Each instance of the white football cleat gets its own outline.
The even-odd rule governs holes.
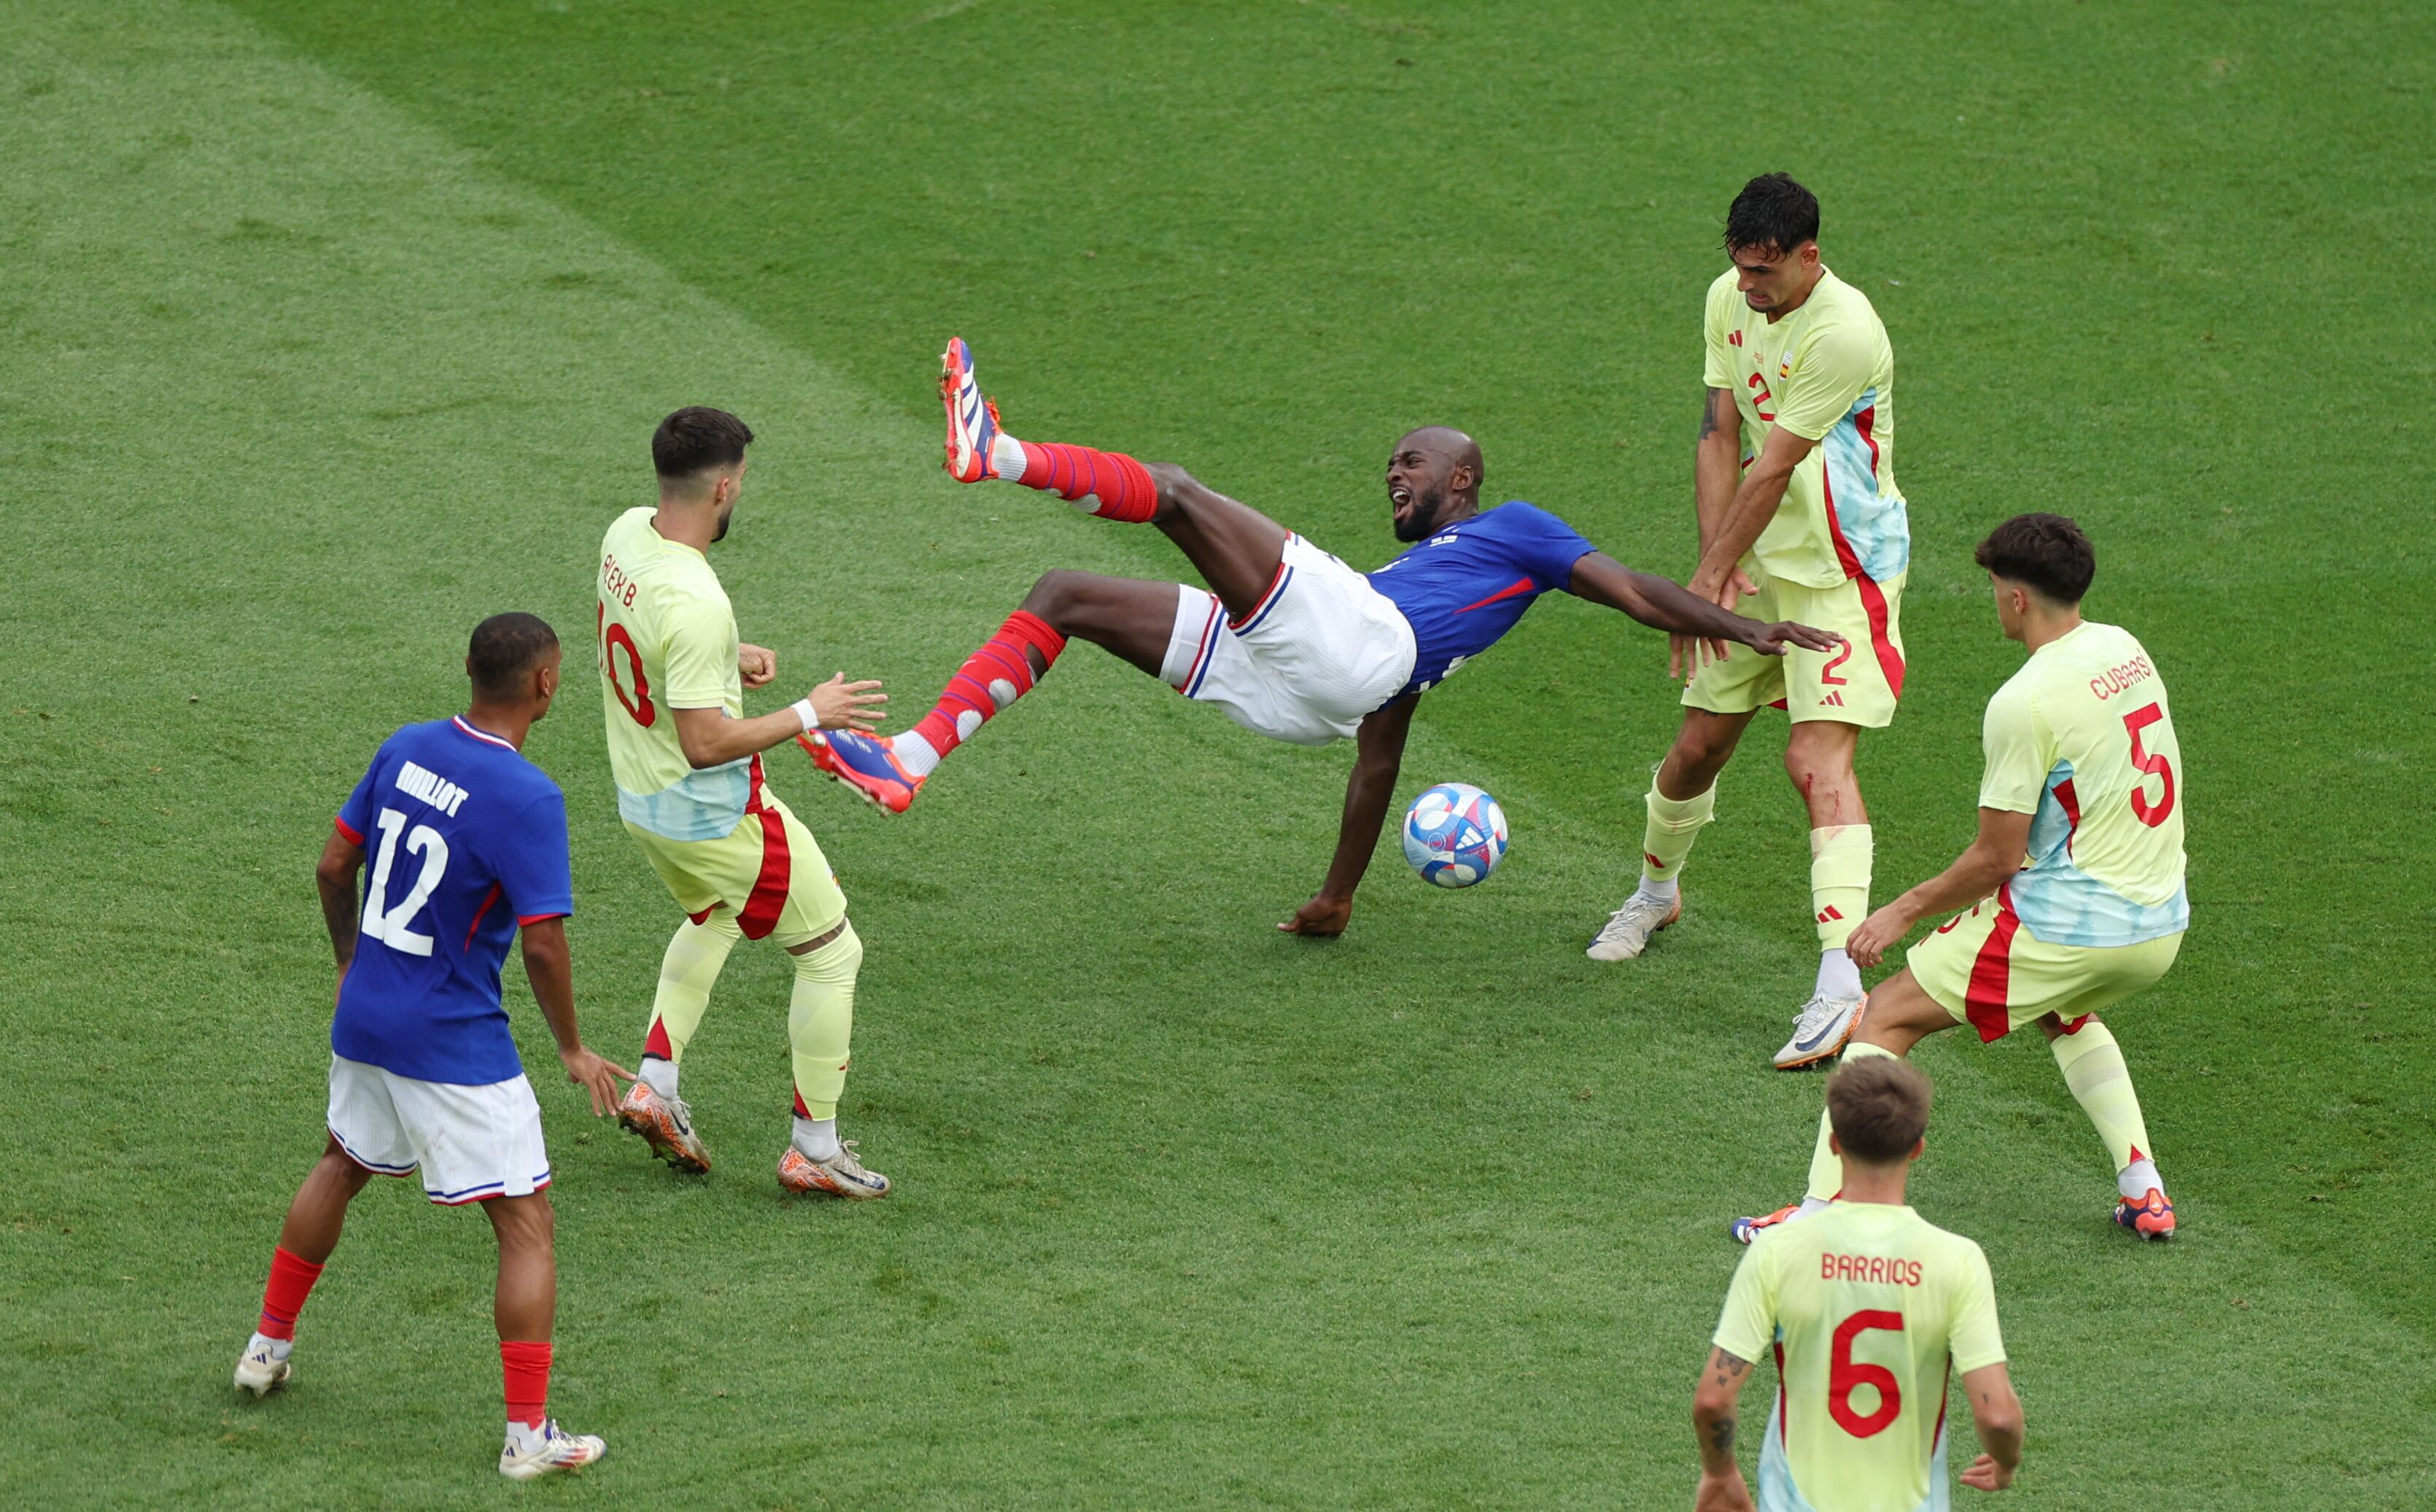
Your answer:
[[[265,1342],[250,1346],[235,1367],[234,1385],[260,1399],[286,1383],[293,1372],[290,1359],[275,1358],[269,1344]]]
[[[605,1441],[599,1436],[568,1434],[561,1429],[554,1418],[545,1418],[539,1438],[530,1451],[519,1451],[513,1437],[503,1447],[498,1465],[499,1473],[512,1480],[528,1481],[551,1472],[575,1470],[599,1461],[605,1455]]]
[[[1683,910],[1680,890],[1670,903],[1662,904],[1636,890],[1621,909],[1616,910],[1590,944],[1585,954],[1594,961],[1612,962],[1633,959],[1642,954],[1651,937],[1679,920]]]
[[[1792,1037],[1775,1053],[1774,1066],[1781,1070],[1801,1069],[1833,1058],[1841,1052],[1861,1021],[1868,1003],[1867,993],[1855,998],[1833,998],[1816,993],[1796,1017]]]
[[[813,1160],[790,1144],[777,1167],[777,1179],[787,1190],[807,1193],[820,1193],[859,1200],[885,1197],[893,1186],[885,1175],[866,1170],[856,1156],[856,1141],[843,1141],[837,1154],[826,1160]]]

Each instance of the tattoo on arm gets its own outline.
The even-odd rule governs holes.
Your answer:
[[[1709,1366],[1717,1372],[1715,1385],[1724,1386],[1734,1384],[1749,1367],[1749,1363],[1718,1347],[1714,1351]]]
[[[1718,398],[1721,391],[1711,390],[1705,392],[1704,397],[1701,426],[1698,439],[1704,442],[1715,433],[1720,425]]]
[[[1711,1449],[1717,1456],[1724,1457],[1732,1455],[1737,1425],[1735,1417],[1729,1416],[1720,1419],[1712,1426],[1711,1436]]]

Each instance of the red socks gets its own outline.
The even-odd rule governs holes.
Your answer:
[[[507,1419],[538,1430],[545,1421],[552,1350],[551,1342],[502,1340],[499,1346],[502,1365]]]
[[[292,1340],[297,1316],[323,1269],[323,1264],[305,1261],[280,1245],[274,1251],[257,1330],[267,1337],[277,1340]]]
[[[1092,513],[1101,517],[1131,523],[1149,522],[1153,517],[1157,502],[1157,488],[1143,465],[1126,454],[1099,451],[1085,446],[1021,441],[1026,464],[1020,478],[1012,479],[1032,488],[1054,492],[1070,502],[1094,495],[1101,502]]]
[[[914,727],[941,757],[952,750],[998,710],[1031,689],[1037,680],[1026,650],[1039,653],[1043,675],[1063,650],[1067,639],[1039,617],[1018,609],[972,654],[948,683],[935,707]],[[1116,458],[1142,477],[1147,487],[1147,477],[1131,458]],[[1038,466],[1027,465],[1027,483]],[[1027,457],[1035,449],[1027,443]],[[1105,459],[1111,454],[1088,454]]]

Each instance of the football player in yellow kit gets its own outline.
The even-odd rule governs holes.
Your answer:
[[[2005,521],[1978,547],[1976,560],[1991,575],[1999,625],[2029,656],[1987,705],[1978,838],[1944,871],[1878,910],[1854,930],[1848,947],[1856,962],[1872,966],[1921,920],[1961,909],[1909,952],[1907,966],[1876,988],[1844,1059],[1903,1055],[1924,1035],[1967,1022],[1988,1042],[2032,1022],[2046,1038],[2068,1086],[2106,1142],[2119,1179],[2114,1221],[2144,1241],[2170,1240],[2176,1227],[2123,1054],[2097,1012],[2158,981],[2176,958],[2190,915],[2184,883],[2184,772],[2166,687],[2156,663],[2128,630],[2082,618],[2079,604],[2095,574],[2095,548],[2071,519],[2035,513]],[[1824,1120],[1804,1202],[1731,1226],[1737,1239],[1826,1207],[1841,1181]]]
[[[1736,1272],[1696,1395],[1695,1417],[1703,1467],[1696,1505],[1699,1512],[1748,1512],[1754,1504],[1734,1455],[1737,1399],[1762,1349],[1773,1348],[1781,1382],[1759,1461],[1759,1512],[1928,1512],[1947,1506],[1945,1411],[1948,1377],[1959,1371],[1982,1452],[1960,1478],[1981,1491],[2008,1487],[2023,1455],[2023,1414],[2009,1377],[1988,1262],[1976,1243],[1929,1225],[1904,1202],[1908,1166],[1922,1155],[1932,1097],[1928,1078],[1906,1062],[1881,1057],[1852,1062],[1833,1075],[1827,1090],[1830,1144],[1840,1166],[1839,1195],[1824,1213],[1762,1236]]]
[[[786,709],[746,718],[741,689],[767,686],[777,675],[774,652],[741,641],[729,600],[704,553],[726,534],[742,483],[752,432],[738,417],[694,406],[669,415],[652,439],[660,499],[621,513],[603,537],[597,581],[598,657],[611,764],[625,828],[686,914],[665,954],[636,1080],[618,1107],[619,1121],[677,1167],[706,1173],[710,1162],[678,1090],[679,1065],[732,947],[740,939],[772,939],[792,956],[794,971],[789,1023],[794,1082],[792,1138],[777,1168],[784,1188],[857,1199],[884,1196],[891,1184],[837,1137],[836,1109],[848,1066],[855,987],[862,951],[830,866],[809,830],[766,783],[760,753],[815,729],[869,729],[880,684],[832,678]]]
[[[1846,938],[1868,907],[1873,837],[1853,764],[1862,732],[1890,724],[1905,680],[1901,607],[1911,550],[1906,502],[1895,480],[1894,359],[1886,330],[1868,298],[1820,262],[1818,200],[1786,174],[1751,179],[1729,208],[1725,242],[1732,265],[1709,287],[1704,322],[1706,407],[1695,458],[1700,562],[1688,588],[1728,609],[1814,624],[1842,638],[1822,651],[1795,646],[1776,659],[1678,635],[1678,659],[1693,663],[1682,724],[1647,793],[1641,882],[1588,946],[1592,960],[1628,961],[1682,914],[1679,879],[1698,831],[1714,818],[1714,784],[1752,719],[1765,707],[1785,710],[1789,727],[1784,763],[1809,816],[1811,912],[1821,954],[1813,991],[1773,1063],[1790,1070],[1830,1060],[1847,1041],[1867,1001]]]

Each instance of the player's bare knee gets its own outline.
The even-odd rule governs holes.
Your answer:
[[[1083,588],[1090,575],[1068,569],[1052,569],[1039,576],[1020,605],[1021,609],[1039,617],[1064,634],[1072,623],[1083,598]]]

